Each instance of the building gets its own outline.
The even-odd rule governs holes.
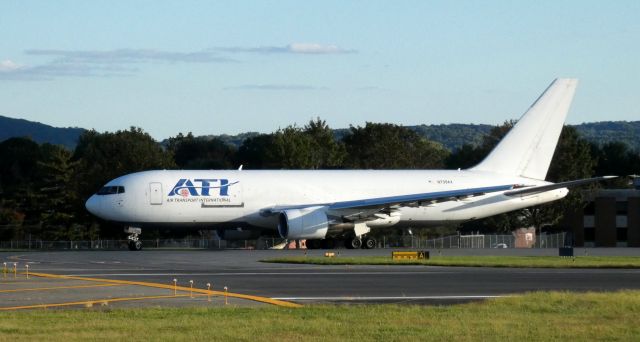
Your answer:
[[[607,189],[598,191],[592,195],[588,203],[582,211],[568,217],[573,233],[574,246],[579,247],[640,247],[640,178],[634,178],[634,189]]]

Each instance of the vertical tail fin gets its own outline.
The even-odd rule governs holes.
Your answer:
[[[568,111],[577,85],[577,79],[556,79],[533,104],[508,133],[483,161],[471,169],[544,180],[552,158]]]

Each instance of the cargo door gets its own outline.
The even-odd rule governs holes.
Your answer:
[[[162,191],[162,184],[157,182],[154,182],[149,184],[150,190],[149,192],[150,196],[150,204],[153,205],[161,205],[162,203],[163,192]]]

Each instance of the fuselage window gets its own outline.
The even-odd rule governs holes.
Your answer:
[[[125,190],[124,186],[103,186],[97,193],[97,195],[108,195],[124,193],[126,191]]]

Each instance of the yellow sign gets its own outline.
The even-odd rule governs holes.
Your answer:
[[[429,252],[427,251],[393,251],[392,254],[392,259],[395,260],[412,260],[425,259],[429,259]]]

